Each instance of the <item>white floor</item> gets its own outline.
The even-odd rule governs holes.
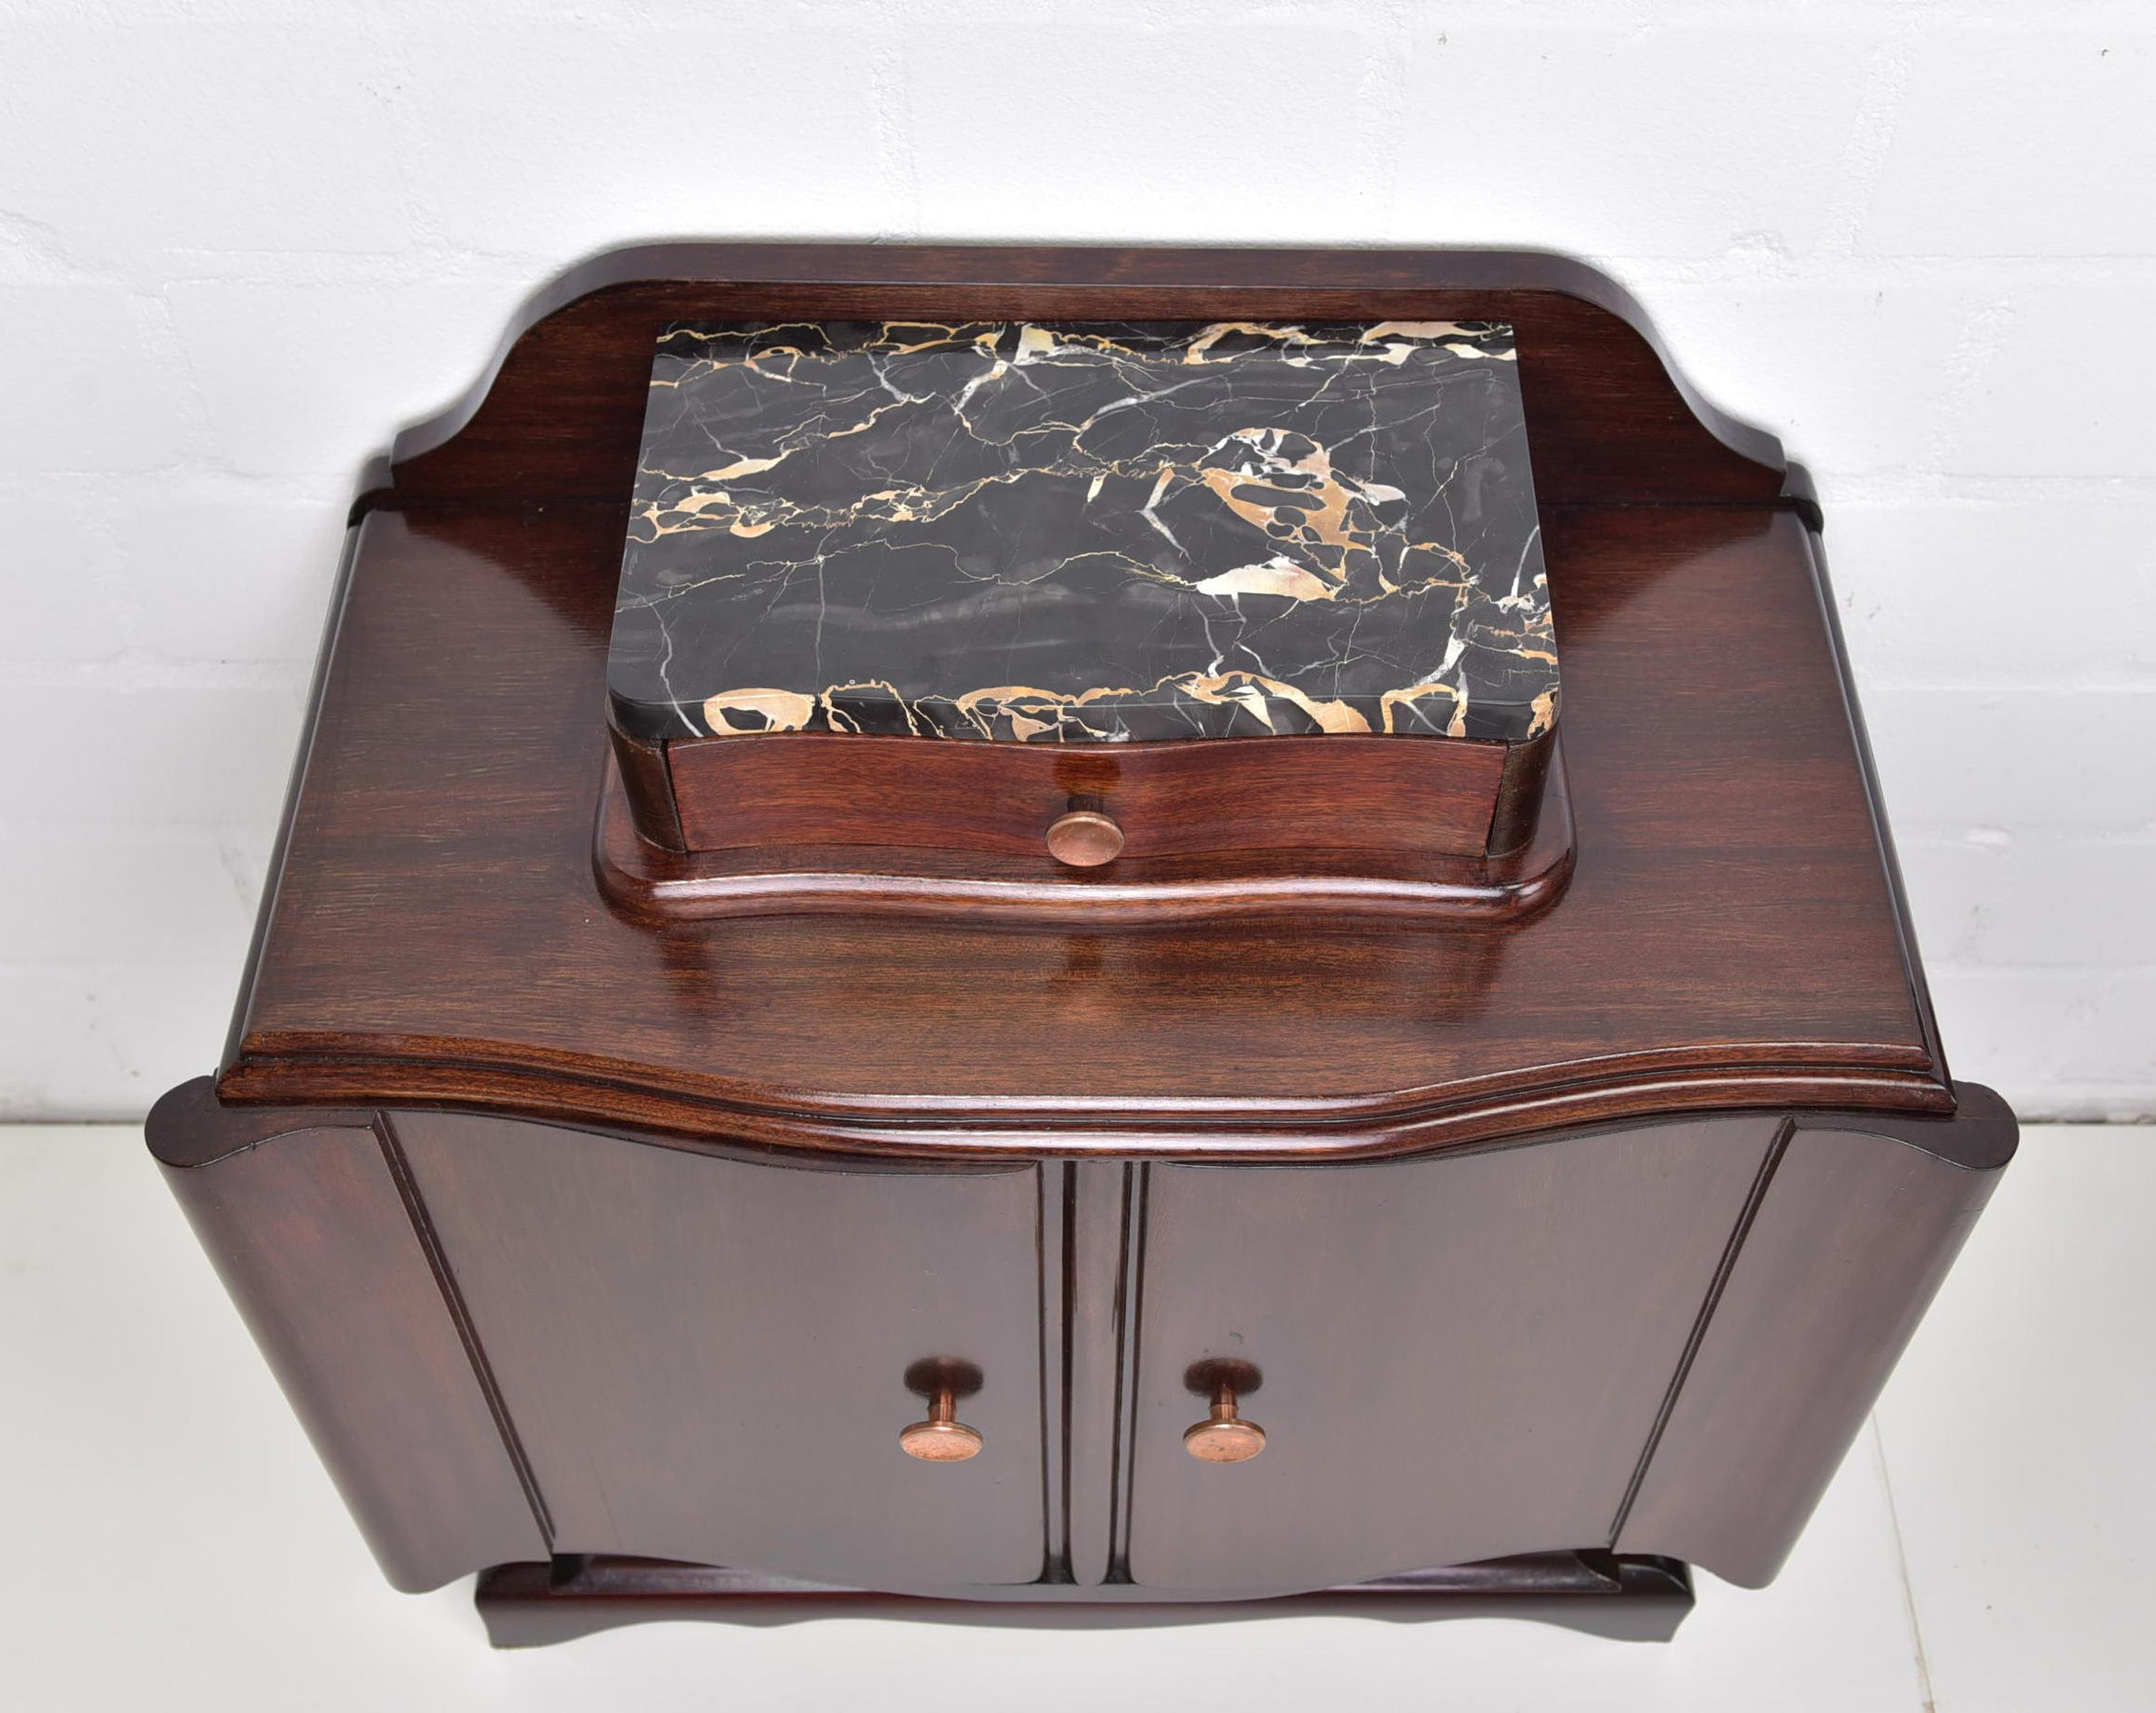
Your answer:
[[[973,1710],[1396,1708],[1844,1713],[2150,1713],[2156,1702],[2156,1347],[2148,1318],[2156,1300],[2156,1129],[2073,1128],[2035,1129],[1789,1567],[1773,1588],[1746,1593],[1702,1578],[1698,1607],[1671,1646],[1624,1645],[1502,1619],[1414,1626],[1328,1618],[1122,1632],[1048,1632],[844,1620],[755,1631],[677,1623],[633,1628],[526,1654],[490,1652],[469,1605],[469,1584],[410,1597],[384,1587],[131,1129],[0,1128],[0,1706],[17,1710],[740,1707]]]

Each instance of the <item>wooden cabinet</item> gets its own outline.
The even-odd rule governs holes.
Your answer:
[[[1827,1116],[1729,1115],[1622,1124],[1404,1160],[1317,1166],[1034,1160],[962,1169],[865,1158],[807,1160],[478,1115],[393,1109],[358,1127],[297,1126],[209,1159],[192,1158],[212,1097],[193,1084],[152,1123],[171,1176],[398,1579],[422,1587],[490,1563],[505,1541],[569,1563],[593,1555],[723,1566],[767,1578],[977,1598],[1229,1599],[1374,1582],[1429,1567],[1585,1552],[1686,1555],[1739,1582],[1770,1577],[2011,1149],[2011,1121],[1979,1089],[1961,1120],[1871,1134]],[[1237,1407],[1265,1438],[1247,1462],[1205,1462],[1183,1443],[1220,1369],[1241,1375]],[[899,1434],[924,1412],[928,1371],[961,1374],[957,1412],[983,1446],[963,1463],[908,1457]],[[336,1241],[291,1251],[295,1215]]]
[[[1947,1070],[1845,666],[1810,487],[1769,439],[1700,404],[1614,283],[1554,257],[1396,252],[983,250],[783,246],[680,246],[602,257],[537,297],[479,393],[399,445],[358,506],[262,919],[221,1065],[159,1103],[149,1142],[393,1582],[418,1589],[479,1571],[497,1636],[694,1609],[757,1614],[889,1596],[1152,1607],[1293,1595],[1396,1613],[1463,1593],[1676,1613],[1688,1560],[1747,1585],[1772,1578],[2015,1147],[2011,1113]],[[951,708],[997,706],[981,744],[844,732],[882,675],[812,697],[742,661],[732,692],[652,701],[609,750],[609,643],[625,587],[640,625],[697,579],[696,554],[623,582],[660,330],[747,322],[927,330],[978,365],[1003,348],[951,327],[1057,322],[1255,328],[1305,403],[1302,327],[1363,327],[1335,356],[1512,332],[1468,357],[1532,442],[1533,501],[1498,583],[1452,548],[1417,585],[1496,676],[1460,679],[1461,725],[1408,738],[1382,720],[1439,679],[1414,672],[1361,704],[1319,684],[1369,642],[1341,588],[1304,586],[1299,622],[1347,648],[1228,672],[1182,621],[1170,664],[1203,741],[1050,723],[1109,700],[1143,712],[1149,675],[1045,693],[942,559],[943,633],[988,650]],[[1386,529],[1389,489],[1233,419],[1221,444],[1271,497],[1158,443],[1213,525],[1306,546],[1314,483]],[[994,610],[1106,615],[1075,554],[1043,585],[998,586]],[[1173,599],[1281,601],[1284,571],[1237,553]],[[942,1380],[978,1455],[927,1462],[901,1448]],[[1096,863],[1047,839],[1072,814],[1116,821],[1127,847]],[[818,671],[831,615],[820,592],[778,615]],[[1264,1448],[1240,1463],[1194,1458],[1185,1431],[1219,1407],[1224,1449]],[[858,610],[910,634],[915,608],[875,576]],[[726,538],[754,577],[773,538],[744,513]],[[1040,469],[1075,507],[1116,473]],[[885,455],[848,415],[830,460]],[[1141,502],[1168,479],[1150,464],[1114,476]],[[1477,738],[1476,697],[1523,720]],[[783,466],[776,450],[688,481]]]

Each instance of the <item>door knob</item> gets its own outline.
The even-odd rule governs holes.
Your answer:
[[[984,1438],[977,1429],[956,1419],[957,1397],[980,1390],[980,1372],[968,1364],[933,1358],[909,1368],[906,1378],[908,1388],[929,1398],[927,1417],[905,1427],[898,1436],[901,1448],[910,1457],[926,1461],[961,1461],[973,1458],[983,1449]]]
[[[1192,1456],[1204,1461],[1224,1464],[1242,1462],[1255,1457],[1265,1448],[1267,1436],[1260,1425],[1240,1416],[1239,1393],[1255,1389],[1257,1374],[1245,1363],[1198,1364],[1188,1376],[1193,1389],[1210,1393],[1209,1417],[1186,1428],[1183,1443]]]
[[[1068,800],[1067,811],[1051,824],[1046,832],[1046,845],[1051,856],[1066,867],[1087,867],[1102,866],[1114,860],[1122,851],[1125,841],[1122,830],[1107,813],[1102,799],[1091,795],[1072,795]]]

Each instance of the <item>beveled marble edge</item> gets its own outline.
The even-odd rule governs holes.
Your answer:
[[[1070,697],[1025,687],[993,687],[954,697],[901,698],[886,685],[835,685],[813,694],[770,687],[718,692],[701,705],[709,733],[684,733],[676,705],[611,697],[616,725],[626,734],[648,743],[817,732],[955,741],[1024,742],[1046,744],[1212,740],[1260,736],[1448,737],[1525,744],[1556,728],[1561,692],[1545,690],[1527,704],[1479,700],[1477,730],[1468,729],[1455,697],[1436,698],[1443,685],[1423,685],[1371,698],[1316,699],[1289,684],[1235,672],[1209,678],[1190,674],[1163,698],[1096,691]],[[1193,718],[1193,706],[1218,706],[1249,717],[1261,731],[1210,725]],[[1089,723],[1087,712],[1096,708],[1114,712],[1113,728]]]

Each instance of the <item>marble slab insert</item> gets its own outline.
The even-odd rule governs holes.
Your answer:
[[[613,634],[608,678],[615,723],[644,742],[798,730],[1045,743],[1351,733],[1525,741],[1556,721],[1558,667],[1512,328],[1496,322],[671,325],[658,342]]]

